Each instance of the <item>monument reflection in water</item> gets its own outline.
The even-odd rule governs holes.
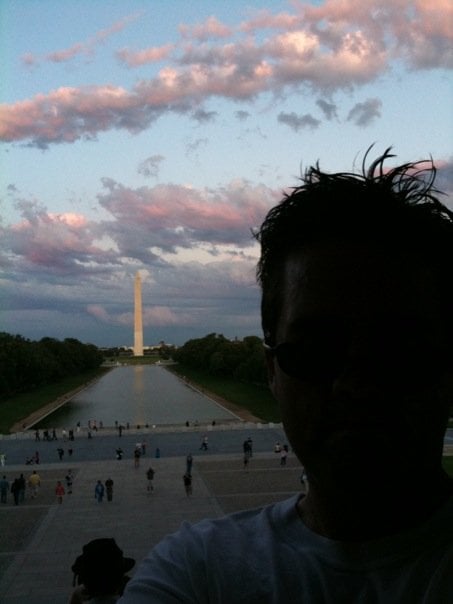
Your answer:
[[[65,405],[40,422],[38,427],[72,428],[79,422],[84,426],[90,421],[102,422],[105,427],[114,426],[116,422],[125,425],[128,421],[131,426],[183,424],[187,421],[192,422],[233,421],[238,419],[235,415],[193,389],[163,367],[154,365],[123,366],[114,368],[98,381],[81,392]]]

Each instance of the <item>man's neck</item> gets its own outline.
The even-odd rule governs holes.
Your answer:
[[[348,490],[342,488],[330,489],[311,483],[307,496],[300,499],[298,503],[298,513],[308,528],[321,535],[339,541],[360,542],[378,539],[411,529],[428,519],[453,493],[453,482],[444,474],[440,474],[433,480],[426,476],[419,476],[418,481],[404,484],[400,483],[389,484],[377,477],[373,488],[362,484],[360,489]]]

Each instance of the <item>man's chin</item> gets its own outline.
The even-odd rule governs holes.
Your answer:
[[[342,428],[331,433],[323,439],[321,456],[326,462],[345,474],[350,474],[356,477],[379,471],[380,476],[386,472],[388,464],[395,465],[404,453],[400,440],[395,440],[378,428],[367,428],[359,430],[348,428]]]

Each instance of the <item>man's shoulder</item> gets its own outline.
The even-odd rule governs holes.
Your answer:
[[[296,505],[299,494],[288,499],[264,506],[235,512],[216,518],[206,519],[194,524],[184,522],[179,533],[180,538],[191,541],[201,541],[213,543],[218,542],[233,542],[238,546],[241,541],[257,541],[261,542],[275,539],[278,534],[284,532],[288,526],[298,520]]]

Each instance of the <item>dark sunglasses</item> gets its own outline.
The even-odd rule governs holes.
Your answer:
[[[362,348],[364,355],[350,359],[351,331],[346,325],[324,323],[321,329],[309,329],[306,335],[293,342],[284,342],[272,347],[265,342],[264,347],[275,357],[282,371],[293,378],[313,383],[327,383],[336,379],[350,362],[358,364],[363,372],[373,378],[378,377],[379,381],[413,387],[417,389],[424,385],[434,382],[446,369],[452,358],[445,347],[434,347],[425,330],[419,325],[404,319],[396,322],[387,322],[383,326],[380,321],[364,336],[370,345]]]

